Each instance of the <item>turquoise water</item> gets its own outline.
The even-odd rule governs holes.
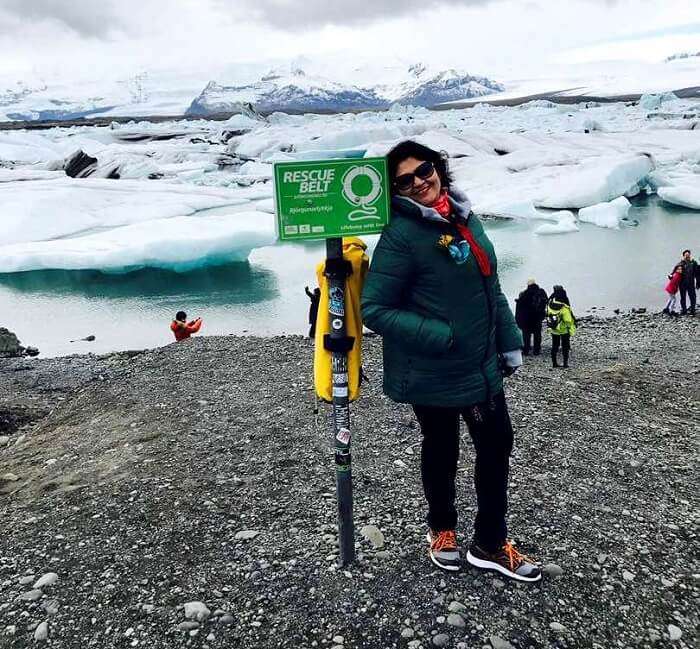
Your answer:
[[[304,285],[315,286],[314,265],[324,257],[325,247],[322,242],[303,245],[279,245],[254,251],[248,263],[208,268],[184,274],[157,270],[144,270],[122,275],[107,275],[97,272],[44,271],[0,276],[0,325],[15,331],[23,343],[39,347],[43,356],[146,348],[167,344],[173,340],[168,326],[175,312],[182,309],[205,320],[202,335],[306,333],[308,301],[304,293]],[[615,231],[582,224],[580,233],[537,237],[533,232],[538,223],[503,221],[490,221],[485,224],[496,247],[503,290],[512,300],[532,276],[549,291],[556,282],[567,287],[575,312],[582,314],[594,307],[605,313],[617,308],[645,307],[660,310],[664,303],[665,278],[684,247],[695,248],[693,256],[700,257],[700,214],[646,198],[635,201],[629,215],[640,225]],[[95,342],[69,342],[90,335],[96,336]]]

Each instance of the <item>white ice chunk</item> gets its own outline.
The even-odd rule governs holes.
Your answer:
[[[626,197],[622,196],[613,201],[602,203],[581,209],[578,214],[579,221],[584,222],[591,223],[603,228],[618,229],[623,218],[626,218],[630,207],[630,203]]]
[[[0,246],[0,274],[45,269],[61,269],[68,270],[91,269],[109,272],[123,272],[145,267],[164,268],[182,271],[203,266],[243,261],[247,259],[252,249],[272,245],[275,241],[274,217],[259,210],[225,215],[199,216],[186,216],[154,220],[78,237]]]
[[[64,170],[56,171],[45,170],[23,167],[21,168],[0,168],[0,183],[7,183],[15,181],[21,181],[44,180],[55,178],[62,178],[66,176]]]
[[[574,214],[568,211],[563,211],[555,213],[558,215],[558,221],[555,223],[546,223],[539,226],[533,232],[538,235],[547,235],[569,233],[579,231]]]
[[[680,186],[660,187],[657,194],[666,202],[679,206],[695,210],[700,210],[700,186]]]
[[[664,103],[671,101],[678,100],[678,97],[672,92],[664,92],[666,93],[654,94],[645,94],[639,99],[639,106],[645,110],[654,110],[659,108]]]
[[[570,211],[560,211],[554,212],[537,210],[532,201],[510,201],[498,200],[490,203],[486,202],[477,203],[473,206],[474,212],[480,215],[499,218],[533,220],[542,220],[558,222],[562,216],[573,215]]]
[[[249,175],[265,178],[272,178],[273,172],[273,165],[265,163],[252,161],[247,161],[242,165],[238,171],[240,174]]]
[[[0,183],[0,203],[2,210],[0,221],[0,245],[43,240],[70,235],[86,231],[191,214],[204,209],[242,204],[248,201],[232,189],[211,188],[157,181],[138,181],[89,179],[72,179],[65,176],[61,179],[20,183]]]
[[[256,202],[254,206],[256,210],[258,210],[272,214],[274,214],[275,210],[274,199],[265,199]]]
[[[624,195],[634,184],[644,184],[643,180],[654,168],[654,163],[650,155],[638,154],[632,156],[595,158],[586,160],[572,169],[563,171],[549,192],[535,201],[537,206],[542,207],[565,209],[570,208],[584,208],[601,203],[605,203]]]

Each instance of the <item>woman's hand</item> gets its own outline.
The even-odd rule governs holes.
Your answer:
[[[515,371],[523,364],[522,353],[520,349],[502,353],[501,373],[504,377],[508,377],[515,373]]]

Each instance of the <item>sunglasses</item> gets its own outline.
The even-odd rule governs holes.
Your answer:
[[[425,180],[431,177],[435,171],[435,167],[433,163],[428,161],[425,161],[418,166],[413,172],[400,175],[395,178],[393,184],[398,191],[408,191],[413,187],[415,178]]]

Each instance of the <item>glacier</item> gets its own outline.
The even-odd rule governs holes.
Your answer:
[[[274,161],[383,155],[400,140],[410,138],[447,153],[456,184],[470,195],[475,212],[484,217],[532,222],[532,234],[571,236],[583,228],[604,227],[616,229],[625,224],[623,207],[633,195],[657,193],[664,201],[700,210],[700,131],[679,127],[700,118],[700,100],[667,98],[662,106],[666,119],[636,103],[561,105],[539,100],[516,107],[477,105],[471,108],[440,111],[394,105],[390,110],[331,115],[274,113],[264,118],[239,114],[225,121],[183,120],[45,129],[0,131],[0,272],[6,273],[49,268],[92,269],[115,272],[144,267],[181,269],[245,260],[252,250],[275,244],[271,175]],[[117,169],[119,179],[66,177],[64,161],[78,149],[97,159],[97,169]]]

